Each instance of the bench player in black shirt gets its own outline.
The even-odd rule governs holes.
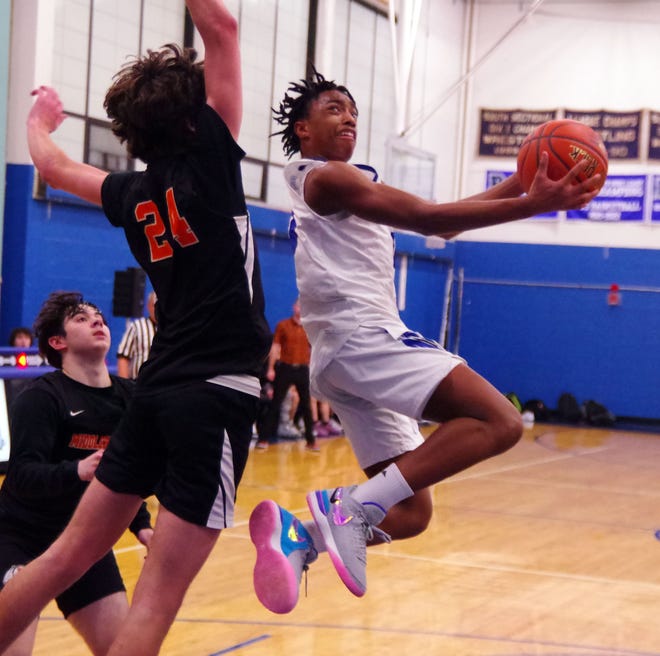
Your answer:
[[[132,395],[133,382],[109,374],[105,361],[110,345],[110,332],[99,309],[76,292],[54,292],[43,304],[35,321],[35,330],[42,352],[56,369],[29,383],[13,403],[10,416],[12,440],[7,476],[0,490],[0,587],[18,573],[23,566],[41,553],[54,541],[70,519]],[[93,654],[105,654],[128,611],[128,603],[124,585],[113,552],[109,551],[80,578],[57,598],[57,603],[64,616],[83,638]],[[153,532],[147,507],[143,504],[129,527],[140,541],[147,547]],[[14,656],[32,654],[37,625],[35,620],[8,651]]]
[[[0,592],[0,650],[54,597],[112,545],[130,522],[144,496],[154,493],[161,503],[149,554],[138,581],[127,618],[108,654],[120,656],[157,654],[189,586],[210,553],[222,528],[232,525],[235,494],[247,458],[260,388],[259,377],[272,340],[263,312],[264,306],[258,263],[241,183],[240,161],[244,154],[236,142],[242,117],[241,77],[237,23],[221,0],[185,0],[205,47],[205,65],[194,63],[194,53],[170,46],[128,64],[120,71],[106,95],[105,104],[115,135],[127,144],[129,152],[147,163],[146,171],[110,175],[94,167],[71,161],[49,136],[63,120],[62,105],[53,89],[41,87],[28,120],[28,142],[33,160],[46,182],[102,206],[112,224],[123,228],[131,250],[148,275],[157,297],[158,328],[149,358],[138,375],[134,397],[68,527],[48,551],[25,568]]]

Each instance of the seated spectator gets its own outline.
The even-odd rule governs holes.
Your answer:
[[[10,332],[9,339],[9,346],[20,348],[28,348],[32,346],[33,342],[33,336],[31,330],[26,327],[16,327]]]
[[[312,397],[311,402],[311,409],[314,422],[314,432],[317,437],[329,437],[343,435],[343,429],[337,420],[333,418],[330,404],[326,401],[319,400]]]

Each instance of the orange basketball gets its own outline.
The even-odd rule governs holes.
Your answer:
[[[523,189],[526,193],[530,188],[538,167],[542,152],[549,152],[548,175],[552,180],[559,180],[580,160],[587,159],[589,163],[577,179],[582,182],[596,174],[601,174],[600,188],[604,183],[608,168],[608,158],[606,149],[602,139],[592,128],[578,121],[566,119],[547,121],[535,129],[524,139],[517,158],[517,169]]]

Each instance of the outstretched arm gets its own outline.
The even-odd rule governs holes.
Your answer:
[[[52,140],[50,133],[57,129],[65,117],[60,99],[56,91],[49,87],[42,86],[32,93],[37,97],[27,119],[28,144],[31,157],[41,176],[52,187],[64,190],[97,205],[101,205],[101,186],[108,173],[95,167],[72,160]]]
[[[223,119],[235,140],[238,140],[242,118],[242,84],[238,30],[237,21],[230,13],[222,0],[186,0],[186,4],[204,43],[205,51],[204,67],[207,102]]]
[[[492,200],[510,198],[514,198],[520,196],[523,192],[517,173],[506,178],[501,182],[479,193],[461,200],[460,202],[475,200]],[[453,231],[440,234],[446,239],[452,239],[463,231]]]
[[[506,178],[499,183],[477,194],[468,197],[461,200],[491,200],[507,198],[512,198],[520,196],[523,192],[519,179],[518,174],[514,174]]]
[[[585,160],[580,161],[561,180],[553,181],[547,175],[547,154],[543,155],[535,180],[527,195],[520,197],[517,179],[513,176],[496,187],[474,198],[440,204],[432,203],[387,185],[372,182],[354,167],[343,162],[331,161],[309,173],[305,183],[305,199],[308,205],[319,214],[326,215],[346,210],[366,220],[428,235],[448,235],[462,231],[494,225],[524,218],[551,211],[582,208],[597,195],[600,175],[578,183],[578,177],[587,164]]]

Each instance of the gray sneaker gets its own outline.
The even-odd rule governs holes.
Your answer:
[[[313,517],[324,539],[328,553],[339,576],[350,591],[357,596],[363,596],[366,591],[366,545],[371,542],[391,542],[390,536],[376,527],[384,518],[385,512],[380,506],[373,504],[362,504],[349,496],[356,486],[344,488],[312,492],[307,495],[307,502]]]

